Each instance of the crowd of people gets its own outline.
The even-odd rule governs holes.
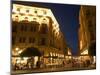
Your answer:
[[[42,68],[46,68],[50,67],[48,66],[41,60],[42,61],[38,60],[34,66],[34,60],[30,59],[29,60],[28,58],[27,63],[16,63],[12,65],[13,67],[12,66],[13,70],[23,70],[27,69],[25,70],[30,69]],[[71,67],[89,67],[91,65],[91,61],[89,60],[82,61],[74,60],[64,60],[63,59],[62,64],[58,65],[60,64],[56,65],[49,65],[52,67],[56,66],[57,67],[68,67],[66,66]]]
[[[36,63],[36,65],[34,65],[34,60],[31,58],[27,60],[27,63],[18,63],[12,64],[12,69],[15,70],[22,70],[29,69],[42,68],[43,66],[43,61],[38,60]],[[17,60],[16,61],[17,63]]]

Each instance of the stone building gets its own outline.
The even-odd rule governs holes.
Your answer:
[[[79,30],[79,43],[80,47],[79,45],[80,49],[80,52],[79,50],[80,54],[80,55],[84,56],[84,60],[86,58],[87,59],[91,58],[88,56],[96,56],[96,6],[88,6],[84,5],[86,6],[82,5],[80,8],[79,15],[79,21],[80,25]]]
[[[21,57],[18,57],[20,54],[28,48],[33,47],[38,49],[42,55],[41,57],[43,58],[45,63],[48,64],[61,64],[63,59],[64,59],[64,51],[66,47],[65,42],[64,36],[63,35],[59,27],[59,25],[51,10],[50,9],[37,6],[30,6],[17,4],[13,4],[12,13],[12,62],[15,63],[16,63],[16,59],[18,59],[19,60],[18,62],[20,62],[19,58]],[[34,59],[38,60],[38,56],[34,56]],[[26,59],[22,61],[24,62],[29,58],[25,58]]]

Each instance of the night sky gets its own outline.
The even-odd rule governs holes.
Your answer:
[[[55,16],[55,17],[57,20],[60,26],[60,28],[63,33],[65,38],[66,38],[66,42],[68,46],[72,49],[72,54],[75,55],[77,54],[78,48],[78,35],[79,21],[79,13],[80,5],[76,5],[62,4],[55,4],[51,3],[53,4],[49,3],[39,3],[41,4],[34,2],[22,2],[24,3],[20,2],[16,1],[18,2],[14,2],[14,3],[18,3],[27,5],[31,5],[30,6],[34,4],[34,3],[37,4],[38,4],[44,7],[50,8]]]

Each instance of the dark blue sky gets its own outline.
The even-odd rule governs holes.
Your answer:
[[[66,43],[71,47],[72,51],[72,52],[74,55],[77,54],[78,48],[78,34],[79,20],[79,13],[80,5],[76,5],[62,4],[55,4],[51,3],[53,4],[49,3],[41,3],[38,5],[42,5],[44,7],[50,8],[55,16],[60,26],[60,28],[64,35],[66,39]],[[25,2],[20,4],[34,5],[33,4],[35,3],[36,5],[36,2],[30,2],[32,3]],[[14,2],[16,3],[20,3],[21,2]]]

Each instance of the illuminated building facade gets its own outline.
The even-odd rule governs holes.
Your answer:
[[[66,51],[67,51],[67,55],[65,56],[66,60],[71,60],[72,58],[72,49],[68,47]]]
[[[16,58],[16,56],[19,56],[26,48],[30,47],[34,47],[38,49],[39,49],[40,52],[43,53],[44,61],[46,64],[59,64],[63,63],[61,62],[64,58],[64,51],[66,47],[64,37],[61,31],[60,30],[59,25],[54,16],[51,10],[47,8],[38,7],[30,6],[21,5],[17,4],[13,4],[12,15],[12,57],[14,56],[14,58],[12,58],[12,61],[14,63],[16,63],[15,59],[19,59],[21,58]],[[38,59],[37,55],[34,59],[38,60],[37,57]],[[29,58],[25,58],[25,60],[23,60],[23,62],[28,59]],[[56,57],[54,58],[51,57]]]
[[[96,48],[95,47],[91,49],[89,48],[95,46],[96,42],[96,7],[94,6],[82,6],[80,7],[79,20],[80,24],[79,33],[79,43],[80,47],[79,45],[80,49],[80,55],[84,56],[85,57],[84,60],[85,58],[89,59],[89,54],[91,56],[95,56]]]

